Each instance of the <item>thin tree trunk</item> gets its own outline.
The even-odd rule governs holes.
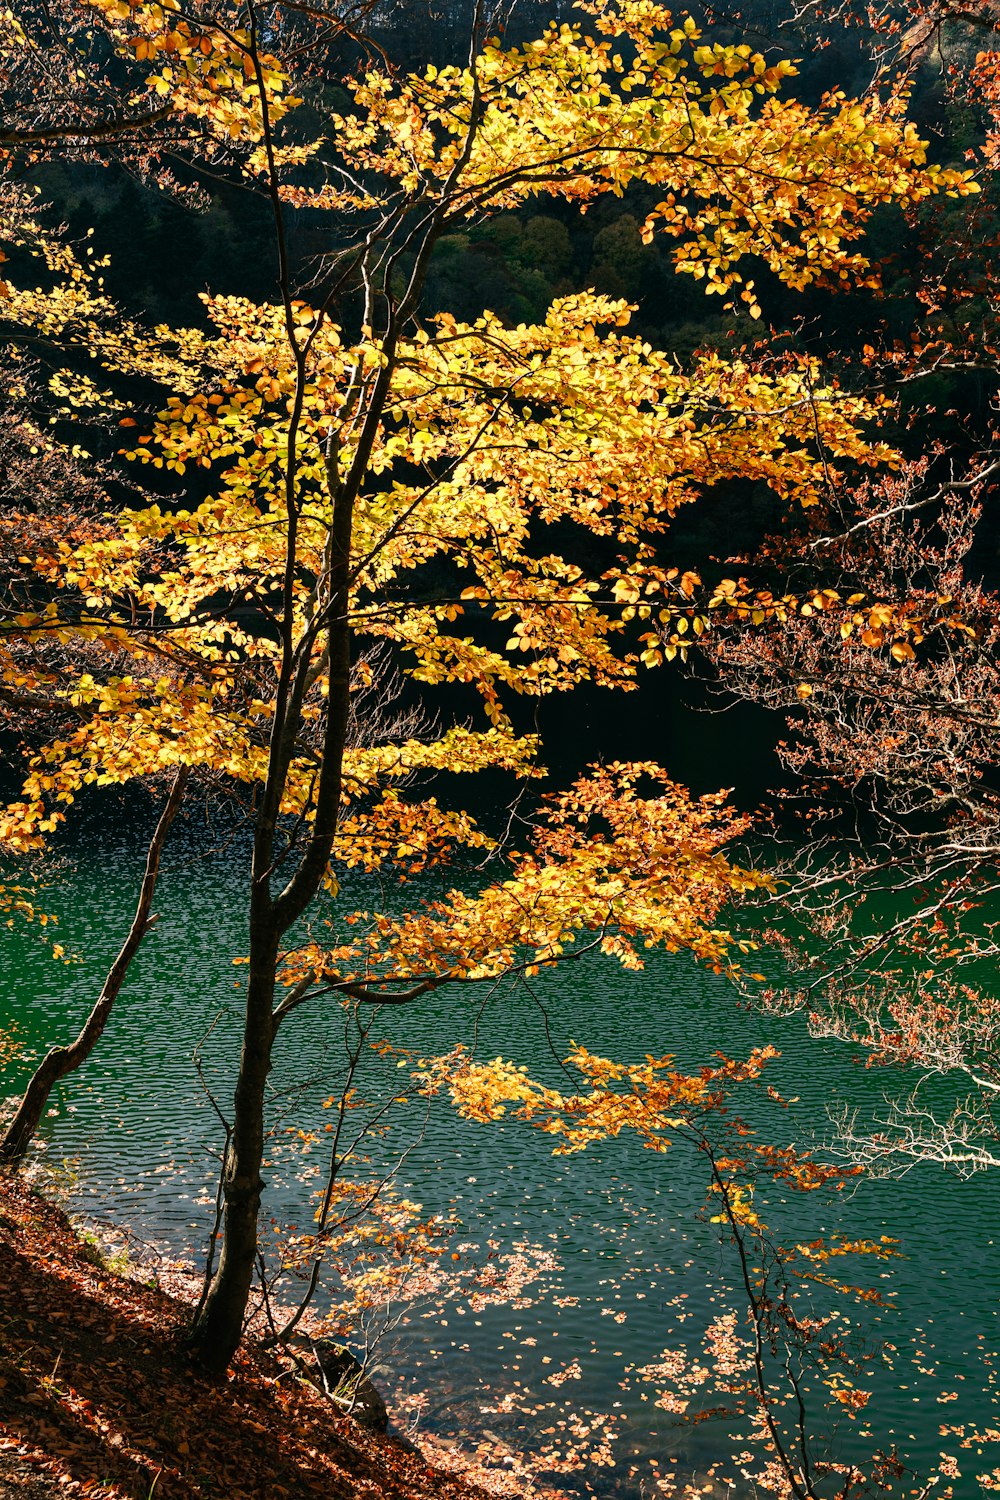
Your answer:
[[[198,1361],[208,1370],[219,1374],[227,1368],[241,1340],[245,1315],[253,1279],[258,1245],[257,1230],[263,1182],[261,1175],[264,1145],[264,1102],[267,1076],[270,1070],[274,1027],[272,1015],[279,938],[272,918],[257,928],[252,918],[250,967],[244,1035],[236,1092],[233,1125],[223,1170],[224,1207],[220,1258],[208,1294],[192,1328],[191,1343]]]
[[[127,975],[129,967],[145,936],[158,918],[150,913],[158,877],[161,853],[171,825],[182,800],[189,775],[189,767],[181,767],[178,771],[148,848],[146,867],[134,918],[125,941],[108,973],[100,995],[76,1040],[69,1045],[51,1049],[35,1071],[0,1142],[0,1166],[16,1170],[21,1166],[44,1113],[52,1089],[58,1081],[77,1068],[89,1057],[104,1031],[115,1000]]]

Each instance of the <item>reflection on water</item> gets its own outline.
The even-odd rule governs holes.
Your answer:
[[[595,1456],[588,1475],[595,1488],[629,1497],[652,1493],[659,1474],[703,1472],[730,1441],[720,1423],[684,1424],[652,1404],[653,1391],[632,1373],[671,1345],[697,1346],[707,1321],[723,1309],[735,1269],[714,1228],[696,1217],[704,1198],[704,1167],[680,1144],[661,1157],[622,1139],[570,1158],[553,1157],[546,1139],[515,1124],[473,1127],[437,1103],[424,1124],[424,1104],[398,1106],[392,1133],[372,1146],[374,1172],[402,1142],[417,1138],[399,1173],[399,1186],[433,1213],[458,1215],[463,1242],[497,1242],[496,1256],[528,1243],[552,1254],[559,1266],[526,1289],[519,1306],[417,1307],[380,1351],[399,1390],[427,1391],[422,1420],[429,1429],[493,1446],[500,1438],[529,1452],[568,1440],[568,1423]],[[245,948],[239,850],[208,858],[189,832],[174,846],[156,905],[160,913],[95,1057],[60,1091],[48,1129],[49,1159],[72,1159],[83,1211],[128,1222],[138,1236],[177,1252],[200,1252],[211,1220],[221,1128],[191,1059],[200,1045],[204,1081],[225,1112],[238,1042],[241,973],[231,960]],[[997,1353],[996,1188],[983,1177],[965,1183],[923,1167],[900,1182],[865,1182],[838,1199],[770,1207],[780,1232],[802,1238],[833,1232],[899,1238],[903,1258],[881,1268],[885,1307],[850,1311],[859,1338],[893,1345],[892,1365],[876,1376],[868,1428],[857,1422],[845,1440],[863,1447],[868,1430],[925,1470],[956,1444],[939,1436],[943,1423],[997,1425],[991,1361]],[[384,1012],[377,1030],[395,1044],[430,1054],[473,1039],[481,1056],[504,1054],[555,1080],[559,1074],[546,1039],[546,1018],[558,1051],[571,1038],[623,1061],[672,1051],[682,1065],[703,1062],[718,1048],[738,1056],[766,1038],[782,1049],[770,1080],[798,1103],[761,1121],[773,1139],[803,1143],[826,1127],[826,1106],[842,1102],[876,1114],[888,1078],[860,1067],[846,1048],[807,1039],[800,1017],[765,1021],[738,1009],[726,984],[680,959],[657,958],[638,976],[601,961],[538,979],[534,992],[502,987],[488,1002],[440,993],[411,1010]],[[8,1005],[30,1047],[40,1049],[73,1033],[96,994],[102,970],[126,931],[141,864],[135,840],[112,844],[85,831],[71,850],[72,870],[41,902],[60,913],[59,941],[80,963],[56,963],[36,930],[8,934]],[[293,1016],[281,1033],[272,1084],[275,1133],[265,1202],[269,1217],[308,1225],[311,1163],[300,1158],[286,1126],[318,1127],[344,1064],[340,1009],[322,1002]],[[362,1084],[372,1097],[400,1086],[393,1059],[373,1064]],[[604,1467],[601,1441],[611,1434],[616,1467]],[[969,1463],[970,1474],[1000,1461],[985,1455]]]

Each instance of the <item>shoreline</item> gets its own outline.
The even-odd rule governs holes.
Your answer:
[[[181,1283],[193,1279],[179,1270],[142,1280],[142,1268],[125,1268],[73,1225],[65,1212],[23,1180],[8,1177],[0,1184],[0,1500],[39,1500],[56,1495],[99,1496],[111,1500],[164,1500],[310,1497],[344,1500],[481,1500],[490,1491],[432,1464],[403,1438],[369,1431],[335,1406],[293,1366],[247,1337],[226,1377],[209,1379],[190,1363],[183,1340],[188,1310]]]

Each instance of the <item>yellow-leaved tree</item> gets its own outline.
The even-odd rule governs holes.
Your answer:
[[[842,466],[893,460],[866,432],[877,411],[828,380],[814,360],[794,355],[764,371],[710,353],[685,369],[628,332],[630,307],[588,291],[562,297],[532,326],[420,313],[434,246],[454,225],[546,195],[581,206],[640,182],[655,190],[644,232],[672,237],[677,268],[758,311],[746,263],[762,264],[789,286],[874,276],[856,244],[875,205],[972,190],[966,174],[930,167],[899,92],[808,107],[781,93],[792,66],[701,38],[697,25],[644,0],[587,5],[592,27],[554,26],[522,49],[475,36],[468,64],[400,78],[379,67],[353,83],[354,114],[326,116],[314,137],[295,132],[297,88],[290,65],[263,50],[254,0],[225,28],[168,0],[155,5],[93,0],[116,46],[150,66],[143,86],[213,143],[232,141],[231,161],[273,206],[274,300],[207,295],[198,326],[145,328],[112,305],[94,269],[53,239],[37,287],[12,264],[2,310],[8,340],[70,351],[56,387],[66,411],[124,413],[130,461],[170,471],[192,497],[138,505],[72,529],[34,516],[2,622],[0,669],[9,701],[38,699],[55,720],[30,755],[21,796],[0,814],[0,838],[14,851],[41,847],[84,786],[171,779],[171,809],[189,776],[245,788],[254,823],[244,1039],[224,1172],[222,1252],[191,1335],[202,1362],[222,1370],[240,1341],[257,1251],[266,1081],[281,1023],[293,1009],[324,993],[360,1004],[403,1004],[442,984],[474,985],[597,947],[636,967],[644,945],[688,951],[717,968],[733,962],[732,940],[716,918],[727,895],[761,879],[729,862],[722,846],[742,826],[717,797],[694,802],[653,763],[601,765],[543,804],[533,841],[505,853],[496,879],[393,916],[354,911],[340,890],[356,867],[415,869],[491,842],[473,818],[409,784],[484,768],[537,777],[539,744],[511,721],[513,697],[567,692],[584,681],[626,690],[656,653],[645,638],[649,569],[659,568],[658,623],[688,606],[692,575],[662,565],[663,535],[676,509],[716,482],[751,477],[806,505]],[[417,683],[471,685],[480,695],[482,721],[447,725],[429,741],[353,732],[352,703],[374,641]],[[325,214],[340,248],[298,280],[287,227],[290,212]],[[347,913],[340,938],[302,943],[290,934],[326,887]],[[7,1133],[7,1155],[19,1155],[39,1116],[37,1090]],[[135,422],[133,391],[159,390],[159,416]],[[33,244],[14,224],[22,263]]]

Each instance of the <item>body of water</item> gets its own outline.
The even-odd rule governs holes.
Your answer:
[[[504,1305],[463,1293],[391,1309],[375,1358],[387,1383],[425,1431],[474,1448],[513,1469],[517,1453],[570,1490],[627,1497],[654,1496],[667,1475],[703,1484],[738,1441],[724,1417],[697,1422],[698,1392],[684,1418],[655,1405],[659,1388],[635,1372],[681,1346],[697,1359],[707,1325],[738,1300],[735,1255],[704,1215],[706,1163],[682,1142],[657,1155],[622,1137],[571,1157],[552,1156],[550,1139],[517,1122],[464,1124],[444,1102],[413,1099],[390,1112],[391,1129],[367,1148],[374,1177],[408,1145],[395,1185],[431,1214],[454,1217],[462,1266],[486,1261],[520,1283]],[[242,973],[232,960],[245,951],[244,854],[235,845],[212,853],[207,835],[187,828],[172,843],[156,904],[161,920],[147,939],[94,1058],[56,1094],[45,1131],[48,1162],[69,1170],[80,1213],[127,1224],[139,1239],[175,1255],[201,1255],[212,1221],[221,1127],[203,1081],[226,1111],[238,1046]],[[841,1331],[879,1358],[859,1382],[874,1393],[867,1409],[833,1436],[842,1456],[895,1446],[919,1474],[933,1470],[942,1451],[957,1456],[964,1478],[953,1482],[958,1500],[981,1493],[976,1476],[1000,1464],[1000,1453],[964,1451],[951,1427],[999,1426],[994,1375],[998,1330],[997,1187],[984,1176],[965,1182],[924,1166],[895,1181],[863,1181],[834,1198],[803,1194],[769,1206],[779,1233],[804,1241],[828,1234],[898,1239],[899,1258],[859,1269],[882,1294],[882,1304],[837,1302],[816,1288],[816,1309],[836,1307]],[[730,985],[681,958],[654,957],[639,975],[598,959],[492,993],[441,992],[406,1010],[382,1011],[373,1034],[427,1056],[464,1041],[483,1057],[503,1055],[554,1082],[570,1037],[619,1061],[672,1052],[683,1067],[706,1063],[717,1049],[738,1057],[766,1040],[781,1048],[769,1080],[795,1103],[786,1111],[750,1105],[774,1143],[806,1145],[831,1133],[827,1106],[845,1104],[876,1116],[889,1076],[866,1070],[848,1048],[808,1038],[802,1018],[764,1019],[740,1009]],[[66,871],[40,897],[41,908],[59,913],[58,941],[74,961],[56,961],[42,931],[27,925],[7,933],[2,1023],[15,1022],[24,1052],[2,1088],[13,1094],[32,1054],[76,1034],[128,925],[141,871],[141,836],[124,817],[118,839],[85,822],[67,853]],[[344,1069],[344,1012],[327,1000],[294,1014],[280,1034],[273,1077],[273,1140],[266,1198],[267,1220],[308,1226],[322,1160],[324,1101],[337,1091]],[[373,1060],[362,1087],[375,1102],[407,1076],[392,1057]],[[317,1150],[302,1156],[299,1129],[319,1131]],[[704,1493],[750,1495],[737,1479]],[[203,1083],[192,1061],[200,1047]]]

